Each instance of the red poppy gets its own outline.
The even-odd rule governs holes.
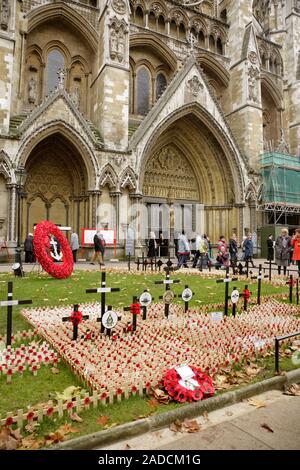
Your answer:
[[[11,426],[13,423],[14,422],[12,417],[7,417],[6,421],[5,422],[5,426]]]
[[[26,417],[27,421],[31,421],[34,417],[34,412],[29,412]]]
[[[47,410],[46,414],[48,415],[46,416],[52,416],[53,412],[54,412],[54,408],[53,407],[49,407]]]

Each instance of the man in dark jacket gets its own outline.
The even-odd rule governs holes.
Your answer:
[[[33,238],[33,234],[29,233],[26,238],[24,243],[25,259],[25,263],[32,263],[35,261],[34,252]]]
[[[99,262],[100,266],[104,266],[103,260],[105,248],[105,244],[106,244],[103,236],[100,232],[98,230],[94,237],[93,242],[94,240],[94,249],[95,251],[92,259],[91,264],[95,264],[96,258]]]

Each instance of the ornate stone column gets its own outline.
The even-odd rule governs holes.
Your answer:
[[[121,192],[119,191],[113,191],[109,193],[111,194],[110,195],[113,207],[113,213],[114,211],[113,218],[113,226],[115,227],[116,235],[116,242],[118,245],[120,238],[120,200]]]
[[[136,248],[141,248],[142,244],[140,238],[140,219],[141,215],[140,211],[141,207],[141,201],[143,197],[143,193],[130,193],[130,198],[132,202],[132,206],[136,207],[134,213],[131,206],[131,220],[129,221],[129,225],[134,229],[135,235]]]
[[[88,190],[89,200],[89,227],[92,228],[98,228],[97,225],[97,213],[99,202],[99,196],[101,195],[101,191],[97,190],[90,190],[89,192]]]

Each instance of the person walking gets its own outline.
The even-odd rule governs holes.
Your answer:
[[[278,267],[278,272],[279,276],[281,273],[281,269],[283,266],[283,272],[286,276],[287,268],[289,266],[290,260],[290,253],[292,245],[291,241],[291,237],[289,236],[288,232],[289,231],[285,228],[281,230],[281,234],[277,239],[275,245],[275,261]]]
[[[237,265],[238,255],[238,248],[237,237],[235,233],[233,233],[229,241],[229,251],[231,264],[233,271],[234,271]]]
[[[182,232],[178,239],[178,268],[185,267],[183,268],[188,268],[187,263],[188,257],[190,253],[190,249],[189,244],[184,232]]]
[[[151,261],[156,257],[157,245],[156,240],[156,236],[154,232],[152,230],[150,233],[150,237],[148,243],[148,249],[147,258]]]
[[[274,243],[273,236],[274,235],[270,234],[267,240],[267,261],[273,261],[274,259]]]
[[[195,240],[194,244],[195,248],[194,259],[193,258],[193,263],[192,267],[195,268],[197,267],[198,261],[200,257],[200,253],[199,248],[200,248],[201,236],[198,234],[196,234],[194,240]]]
[[[104,262],[103,261],[104,257],[105,245],[105,241],[103,236],[99,230],[98,230],[94,237],[93,242],[94,240],[94,254],[91,262],[94,266],[96,259],[99,262],[100,266],[104,266]]]
[[[253,235],[249,234],[244,242],[243,246],[245,251],[244,253],[245,255],[245,261],[246,265],[250,263],[252,264],[252,267],[254,267],[253,256],[254,248],[252,240],[252,236]]]
[[[296,230],[295,233],[291,242],[294,249],[293,252],[293,261],[296,261],[298,268],[298,274],[300,278],[300,228]]]
[[[229,257],[228,246],[225,238],[222,234],[217,244],[217,261],[219,265],[217,269],[221,268],[225,268],[229,267]]]
[[[24,242],[25,261],[25,263],[33,263],[35,262],[34,249],[33,238],[33,234],[31,233],[29,233],[26,238]]]
[[[77,261],[77,252],[79,248],[79,241],[77,233],[74,232],[71,234],[70,245],[72,251],[74,263],[78,262]]]

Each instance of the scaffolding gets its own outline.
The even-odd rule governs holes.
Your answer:
[[[290,155],[276,152],[264,153],[261,158],[262,190],[257,208],[265,213],[273,216],[273,224],[276,225],[283,220],[286,226],[288,221],[288,216],[300,215],[300,157]]]

